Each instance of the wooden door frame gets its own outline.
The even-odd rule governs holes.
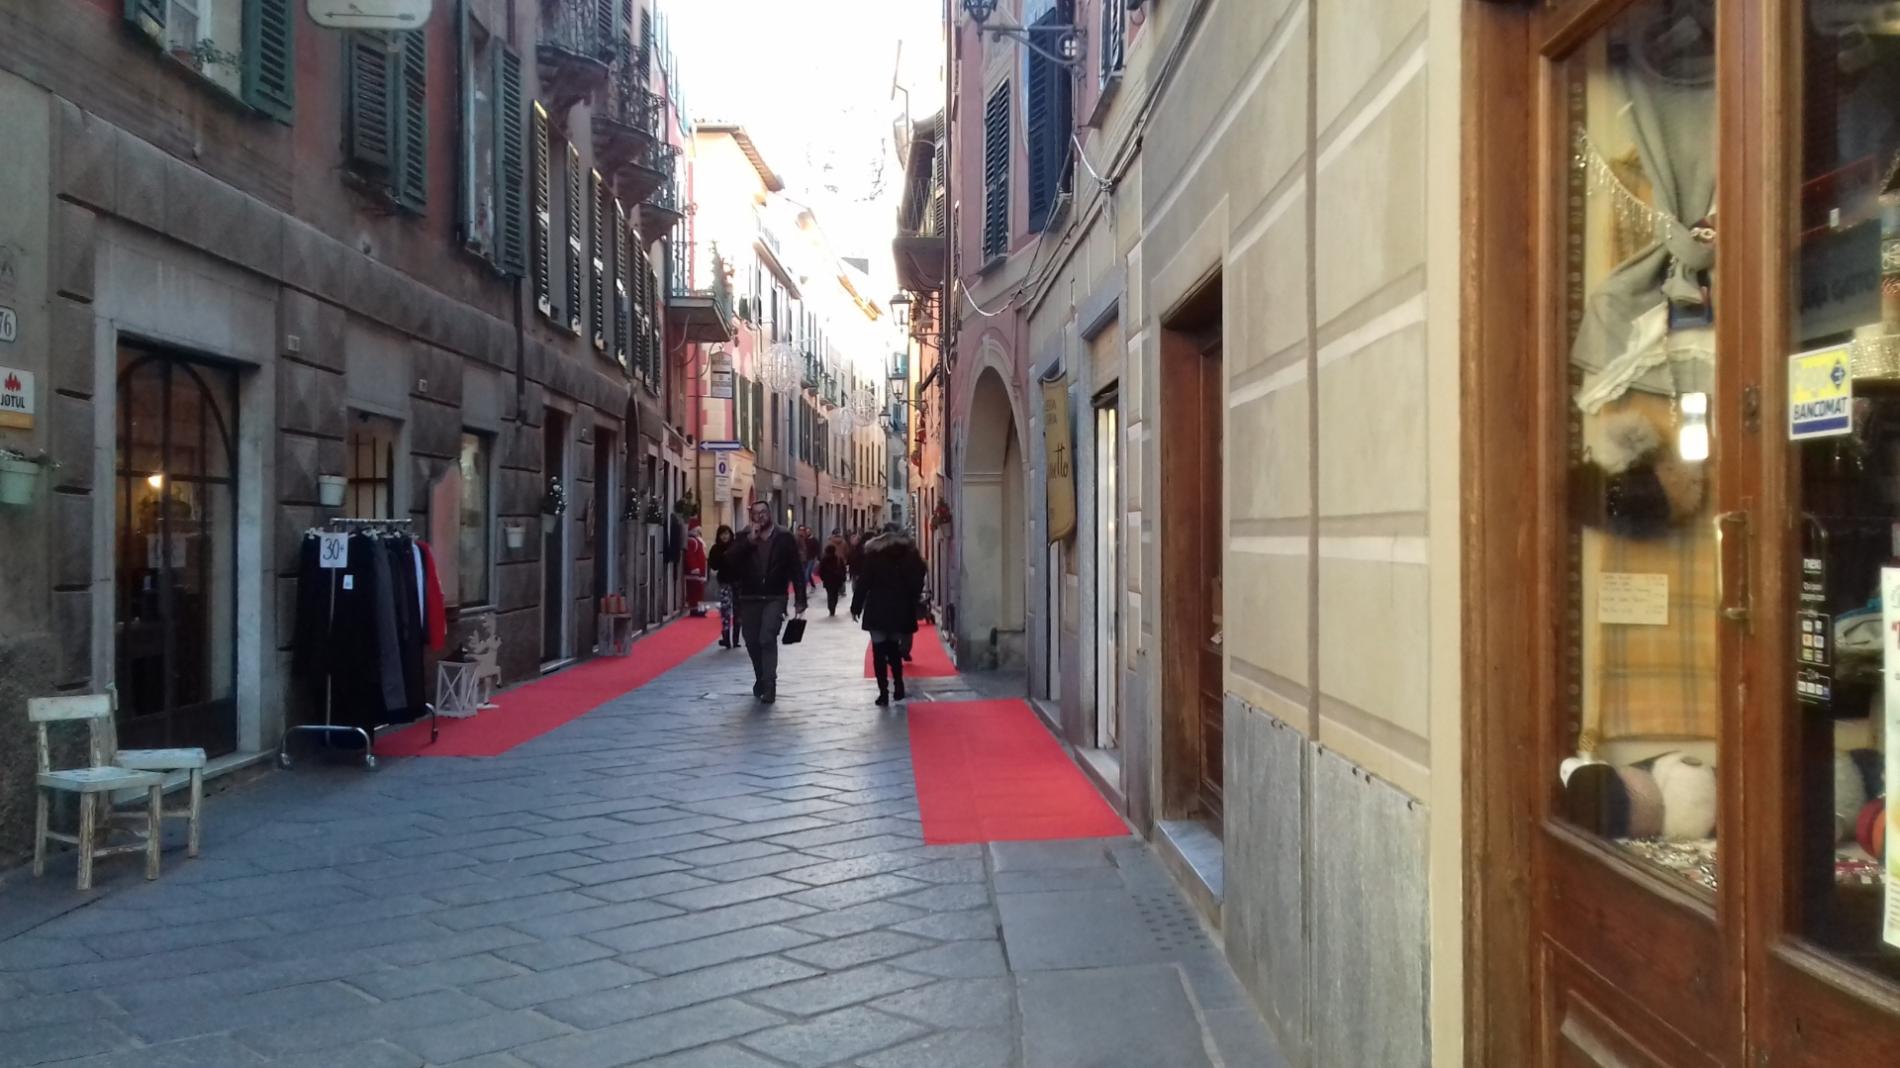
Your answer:
[[[1176,518],[1159,524],[1161,603],[1157,625],[1160,644],[1159,769],[1160,794],[1155,818],[1175,820],[1195,813],[1200,799],[1200,696],[1197,682],[1201,640],[1199,592],[1202,558],[1201,531],[1179,519],[1205,505],[1199,495],[1200,378],[1173,372],[1185,362],[1203,359],[1207,346],[1198,333],[1205,328],[1205,306],[1211,301],[1219,318],[1217,329],[1224,331],[1223,274],[1217,270],[1190,287],[1186,296],[1162,318],[1159,334],[1159,467],[1160,515]],[[1213,502],[1214,521],[1225,523],[1224,500]]]
[[[1548,476],[1565,454],[1562,421],[1550,418],[1552,372],[1534,359],[1566,333],[1543,290],[1558,260],[1559,220],[1538,216],[1540,189],[1553,188],[1566,154],[1542,49],[1579,44],[1629,5],[1619,0],[1579,0],[1562,7],[1467,2],[1464,11],[1461,211],[1465,284],[1461,293],[1461,483],[1463,672],[1464,991],[1467,1064],[1536,1066],[1546,1056],[1538,1024],[1548,995],[1542,988],[1540,908],[1551,909],[1543,879],[1549,837],[1611,859],[1583,836],[1547,829],[1556,691],[1561,621],[1562,486]],[[1756,28],[1729,5],[1718,27],[1718,146],[1725,174],[1747,175],[1759,165],[1739,150],[1744,78],[1734,73],[1759,64]],[[1721,507],[1760,508],[1749,497],[1759,478],[1759,442],[1740,434],[1742,397],[1762,365],[1745,354],[1724,364],[1755,369],[1718,393],[1716,419],[1731,440],[1717,465],[1712,492]],[[1718,247],[1723,294],[1715,303],[1724,339],[1750,336],[1743,325],[1759,306],[1760,250],[1738,241]],[[1737,1000],[1754,988],[1744,954],[1749,916],[1744,909],[1715,931],[1730,967],[1712,980]],[[1741,759],[1719,761],[1722,836],[1747,826]],[[1726,231],[1740,233],[1761,202],[1746,202],[1747,179],[1722,181],[1718,192]],[[1741,635],[1723,625],[1723,693],[1736,694],[1752,670]],[[1725,908],[1749,899],[1752,880],[1740,849],[1722,856]],[[1726,750],[1759,726],[1759,709],[1745,717],[1725,698],[1720,727]],[[1694,906],[1686,893],[1651,879],[1660,908]],[[1740,1040],[1708,1051],[1731,1062],[1742,1054]],[[1538,147],[1527,176],[1525,146]],[[1527,444],[1537,462],[1523,462]]]

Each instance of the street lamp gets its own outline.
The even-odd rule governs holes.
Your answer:
[[[979,32],[1005,36],[1017,40],[1030,50],[1044,58],[1076,71],[1083,65],[1086,48],[1086,39],[1082,28],[1072,25],[1037,25],[1029,28],[1003,25],[991,26],[986,24],[995,11],[998,0],[961,0],[962,8],[976,24]],[[1057,50],[1053,53],[1037,42],[1036,35],[1055,35]]]

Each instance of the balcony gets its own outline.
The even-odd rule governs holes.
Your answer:
[[[652,156],[655,146],[665,141],[666,99],[647,87],[640,75],[639,64],[624,62],[616,65],[608,82],[604,96],[594,114],[597,156],[603,173],[618,181],[625,171],[642,169],[650,172],[657,162]],[[644,174],[631,175],[635,185],[646,178]]]
[[[723,259],[715,250],[710,259],[711,284],[692,287],[676,268],[669,273],[666,308],[669,331],[676,326],[685,342],[728,343],[735,337],[732,331],[733,307]],[[692,245],[677,250],[683,263],[696,262]]]
[[[917,293],[942,288],[947,264],[947,200],[944,167],[946,146],[939,140],[941,116],[920,123],[912,133],[907,152],[904,195],[899,207],[898,235],[892,243],[900,286]]]
[[[686,209],[677,180],[670,179],[651,190],[638,204],[640,228],[643,235],[650,239],[657,239],[674,228],[685,217]]]
[[[545,96],[552,102],[552,114],[562,114],[575,103],[594,96],[607,84],[610,68],[633,47],[618,17],[618,5],[606,0],[541,0],[541,25],[537,56]]]
[[[617,196],[629,203],[641,203],[676,185],[677,161],[681,151],[678,147],[657,138],[619,164],[613,173]],[[670,207],[678,209],[678,199],[676,194]]]

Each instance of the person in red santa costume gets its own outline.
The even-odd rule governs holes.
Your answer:
[[[706,613],[703,605],[708,573],[708,556],[698,520],[693,518],[689,524],[687,537],[682,558],[686,597],[691,616],[695,618],[703,617]]]

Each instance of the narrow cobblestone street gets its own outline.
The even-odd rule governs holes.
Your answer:
[[[711,648],[664,677],[500,758],[386,760],[378,771],[312,758],[211,799],[202,858],[169,847],[159,882],[140,881],[136,859],[102,862],[100,891],[77,895],[67,853],[37,882],[22,868],[0,880],[0,1066],[67,1064],[96,1068],[216,1068],[247,1065],[509,1068],[764,1068],[771,1065],[930,1068],[1275,1065],[1263,1028],[1213,944],[1147,848],[1135,838],[941,847],[923,845],[902,712],[874,708],[859,629],[816,611],[806,645],[785,650],[778,705],[755,706],[744,652]],[[963,678],[919,682],[912,700],[976,697]]]

